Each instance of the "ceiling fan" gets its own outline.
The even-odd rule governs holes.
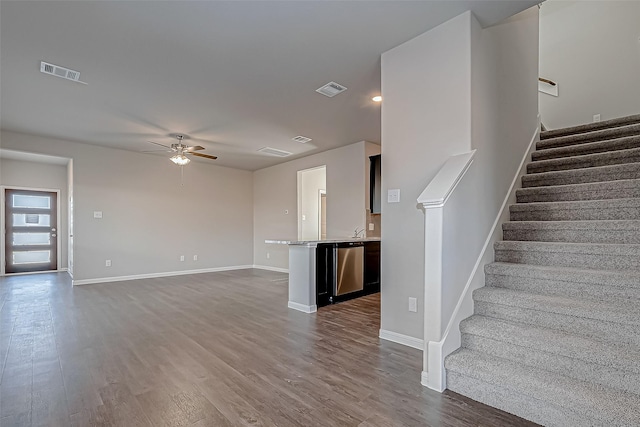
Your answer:
[[[175,153],[170,159],[171,161],[180,166],[184,166],[190,162],[189,156],[195,156],[214,160],[218,157],[210,155],[196,152],[205,149],[204,147],[198,145],[194,146],[188,146],[182,142],[190,137],[182,134],[173,134],[171,136],[176,138],[178,142],[170,145],[170,146],[152,141],[146,141],[148,142],[166,148],[166,152]]]

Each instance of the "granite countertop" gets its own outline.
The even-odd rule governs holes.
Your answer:
[[[372,242],[381,241],[380,237],[371,237],[367,238],[352,238],[336,239],[314,240],[310,240],[300,241],[290,240],[266,239],[264,243],[271,244],[301,245],[315,245],[325,243],[331,243],[354,242]]]

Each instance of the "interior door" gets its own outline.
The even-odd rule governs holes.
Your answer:
[[[15,273],[57,270],[57,193],[53,192],[5,189],[5,274]]]

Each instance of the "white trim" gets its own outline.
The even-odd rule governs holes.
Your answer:
[[[538,115],[538,124],[518,168],[483,246],[463,291],[459,299],[440,341],[429,341],[427,348],[428,359],[427,373],[423,372],[423,385],[431,389],[441,392],[446,388],[446,372],[444,366],[444,358],[459,347],[461,339],[459,328],[460,322],[473,314],[473,303],[468,304],[472,299],[472,291],[479,287],[471,285],[482,279],[483,269],[488,248],[492,248],[495,241],[500,240],[498,225],[503,222],[508,211],[509,201],[515,198],[515,192],[518,187],[517,183],[526,172],[526,165],[538,138],[540,129]],[[461,307],[466,304],[471,308],[471,312],[461,311]],[[458,332],[450,334],[451,331]],[[431,375],[426,374],[431,371]],[[480,287],[485,285],[481,283]]]
[[[313,313],[317,311],[317,305],[306,305],[291,301],[289,301],[288,304],[288,308],[303,312],[308,314]]]
[[[429,382],[428,379],[428,372],[424,371],[422,371],[421,374],[421,385],[428,387]]]
[[[400,344],[417,349],[423,351],[424,347],[424,340],[406,335],[382,329],[379,329],[379,338],[396,343]]]
[[[278,272],[285,273],[289,274],[289,269],[282,268],[269,266],[259,265],[253,265],[252,268],[260,269],[265,270]]]
[[[233,266],[212,268],[191,270],[141,274],[125,276],[118,276],[89,279],[73,280],[73,286],[114,282],[134,280],[166,277],[206,273],[234,270],[251,269],[254,265],[240,265],[238,266]]]
[[[442,207],[446,202],[472,163],[477,150],[473,150],[469,152],[449,157],[447,160],[417,199],[418,203],[422,204],[424,208],[433,208]]]

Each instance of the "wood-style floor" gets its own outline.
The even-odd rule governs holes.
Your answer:
[[[439,394],[420,386],[421,351],[379,340],[379,295],[375,295],[320,309],[318,313],[310,315],[287,309],[287,275],[257,269],[72,287],[66,273],[0,277],[0,426],[246,426],[507,426],[532,424],[452,393]]]

